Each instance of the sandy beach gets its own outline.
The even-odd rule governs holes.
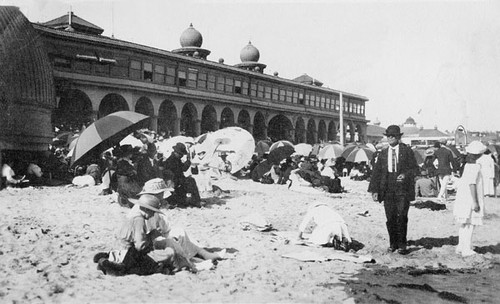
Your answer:
[[[487,198],[484,225],[474,232],[473,242],[479,255],[463,258],[454,253],[458,228],[453,219],[451,203],[446,204],[446,209],[432,211],[437,205],[432,203],[414,202],[410,208],[408,235],[410,254],[385,253],[388,245],[383,205],[373,202],[367,190],[368,182],[343,179],[343,185],[349,192],[341,194],[307,194],[290,191],[284,185],[265,185],[246,180],[228,180],[216,182],[222,188],[231,191],[226,196],[205,198],[203,208],[171,209],[165,210],[174,224],[183,226],[191,237],[202,246],[214,250],[227,249],[231,258],[220,262],[215,269],[197,273],[181,272],[174,275],[166,275],[111,277],[97,270],[92,258],[97,252],[120,248],[116,236],[127,210],[113,202],[112,196],[98,196],[99,187],[76,188],[69,186],[1,190],[0,257],[0,303],[127,303],[148,302],[261,303],[265,302],[300,303],[368,303],[389,301],[418,303],[426,299],[414,291],[401,298],[401,292],[388,286],[401,282],[401,274],[408,274],[408,270],[447,270],[450,275],[458,276],[459,285],[468,274],[477,274],[482,278],[480,289],[463,288],[454,284],[436,287],[437,281],[446,280],[446,272],[441,280],[431,279],[432,274],[417,277],[419,285],[428,284],[438,290],[448,291],[472,303],[481,298],[486,302],[498,298],[500,287],[498,277],[489,278],[487,272],[500,264],[500,198]],[[306,262],[283,257],[287,254],[304,252],[329,253],[332,248],[315,248],[291,244],[274,235],[272,231],[243,230],[239,222],[247,215],[257,213],[265,217],[272,225],[274,232],[296,231],[310,203],[316,201],[324,202],[339,212],[347,222],[352,237],[360,248],[355,254],[373,257],[375,263],[363,263],[336,259],[322,262]],[[363,288],[356,290],[356,283],[371,282]],[[369,291],[376,288],[378,298]],[[474,292],[479,293],[484,297],[473,296]]]

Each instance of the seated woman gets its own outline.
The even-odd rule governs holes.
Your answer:
[[[138,181],[137,172],[135,164],[131,161],[134,154],[134,148],[130,145],[123,145],[120,149],[120,158],[117,163],[116,173],[115,171],[117,181],[118,203],[122,206],[128,207],[132,207],[128,200],[130,198],[136,198],[137,194],[141,191],[141,187]]]
[[[17,176],[13,169],[14,161],[12,160],[8,160],[3,164],[2,169],[2,176],[5,180],[5,186],[10,187],[19,187],[23,186],[24,176]]]
[[[124,250],[116,250],[108,252],[102,252],[95,255],[94,262],[98,263],[98,269],[109,275],[124,275],[128,274],[147,275],[155,273],[171,274],[184,269],[194,272],[198,270],[196,263],[207,259],[212,267],[212,261],[219,260],[224,256],[208,251],[191,242],[184,230],[177,228],[170,228],[169,221],[160,209],[161,199],[170,195],[174,188],[169,188],[162,179],[156,178],[147,182],[141,192],[139,200],[130,200],[134,205],[127,215],[120,231],[119,237],[124,246]]]

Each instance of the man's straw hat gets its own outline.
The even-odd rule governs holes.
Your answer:
[[[160,178],[155,178],[150,180],[145,183],[142,190],[139,194],[139,195],[146,194],[156,194],[161,193],[167,191],[174,191],[173,187],[171,185],[167,186],[164,180]]]

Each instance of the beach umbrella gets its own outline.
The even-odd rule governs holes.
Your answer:
[[[130,134],[120,141],[120,145],[130,145],[133,147],[142,147],[143,145],[142,141],[134,136],[133,134]]]
[[[324,145],[320,144],[316,143],[318,144],[314,144],[312,149],[310,153],[310,155],[315,155],[316,157],[319,153],[319,152],[323,146]]]
[[[121,140],[134,131],[142,127],[149,118],[148,116],[130,111],[119,111],[110,114],[96,121],[85,129],[78,138],[72,153],[71,162],[72,166],[79,162],[83,161],[87,157],[95,153],[95,154],[100,153],[118,144]]]
[[[300,143],[294,146],[295,152],[295,154],[305,156],[309,156],[312,150],[312,145],[304,143]]]
[[[218,153],[223,152],[227,152],[227,160],[231,162],[231,173],[234,174],[249,163],[254,152],[255,146],[255,142],[253,136],[245,129],[238,127],[227,127],[213,132],[212,138],[214,139],[215,147],[215,152],[218,158]]]
[[[365,146],[359,145],[361,146],[356,147],[350,151],[352,152],[345,156],[346,162],[351,162],[358,163],[363,162],[363,161],[368,163],[371,159],[373,155],[374,152]]]
[[[271,145],[269,151],[270,152],[275,149],[279,147],[287,146],[294,147],[293,143],[289,142],[291,141],[283,140],[279,140]]]
[[[268,160],[272,163],[277,165],[284,159],[288,157],[295,152],[295,150],[293,146],[285,145],[284,146],[278,147],[273,150],[269,152]]]
[[[165,157],[169,157],[173,151],[173,147],[178,143],[181,143],[185,145],[189,152],[189,149],[187,145],[188,144],[194,144],[194,139],[191,137],[180,135],[179,136],[175,136],[156,143],[157,149],[158,152],[162,153]]]
[[[326,146],[321,149],[317,155],[318,159],[335,159],[341,156],[344,150],[344,148],[339,144],[327,144]]]
[[[377,150],[375,146],[371,143],[366,143],[365,145],[371,150],[374,152]]]
[[[343,151],[341,156],[345,158],[355,149],[359,147],[362,147],[368,149],[366,150],[370,150],[370,148],[365,145],[357,143],[350,143],[346,144]]]
[[[251,173],[251,177],[254,181],[258,181],[264,174],[270,171],[273,165],[271,161],[267,160],[264,160],[255,167]]]
[[[267,142],[269,141],[261,140],[256,144],[254,152],[260,157],[262,157],[264,154],[265,153],[269,152],[270,146],[271,145]]]

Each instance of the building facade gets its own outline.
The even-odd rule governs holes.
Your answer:
[[[311,144],[322,141],[335,140],[339,137],[340,124],[340,95],[344,102],[343,121],[346,141],[366,141],[365,103],[368,99],[362,96],[322,87],[320,82],[304,75],[293,81],[264,73],[266,65],[259,62],[259,51],[250,43],[241,50],[240,57],[242,62],[232,66],[221,61],[215,62],[207,59],[210,51],[202,48],[202,35],[191,26],[180,37],[181,48],[169,51],[141,45],[100,35],[103,30],[73,14],[69,14],[42,24],[31,24],[41,43],[51,65],[55,95],[52,124],[61,129],[87,124],[113,112],[123,110],[135,111],[152,117],[149,128],[174,136],[181,134],[195,136],[229,126],[239,126],[248,130],[257,140],[269,137],[274,140],[286,139],[296,143],[306,142]]]

